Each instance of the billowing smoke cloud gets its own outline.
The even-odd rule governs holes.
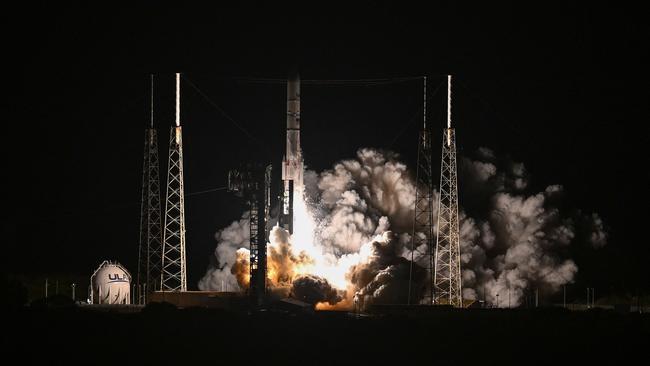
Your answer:
[[[295,253],[291,241],[291,237],[287,231],[279,227],[274,227],[270,233],[270,242],[267,249],[268,256],[267,257],[267,276],[269,284],[272,288],[286,288],[288,292],[292,282],[298,275],[306,273],[309,267],[313,264],[313,260],[304,252]]]
[[[240,289],[244,289],[248,287],[250,283],[250,250],[243,248],[239,248],[236,252],[236,260],[231,269],[231,274],[235,276]]]
[[[572,281],[577,269],[575,263],[569,259],[561,259],[567,245],[574,239],[574,230],[572,220],[561,216],[558,210],[548,204],[549,198],[556,194],[560,188],[556,186],[550,186],[545,191],[532,196],[519,196],[506,193],[497,193],[492,197],[489,215],[485,220],[480,221],[464,216],[461,221],[461,243],[464,297],[468,299],[477,299],[479,290],[484,291],[488,301],[495,302],[498,293],[503,300],[509,290],[513,306],[518,304],[525,289],[531,285],[549,287],[553,290],[564,284]]]
[[[561,185],[550,185],[542,192],[527,195],[528,175],[523,164],[509,161],[499,161],[490,149],[480,148],[475,161],[465,157],[461,161],[460,171],[461,203],[468,211],[461,211],[460,223],[461,261],[463,284],[463,298],[468,299],[484,299],[495,305],[501,297],[500,306],[509,306],[505,300],[509,294],[511,306],[519,306],[527,289],[542,288],[555,293],[563,284],[572,282],[579,267],[568,257],[568,246],[577,241],[589,242],[596,247],[605,245],[606,235],[602,222],[597,214],[586,216],[577,211],[563,209],[562,200],[565,193]],[[579,237],[579,231],[589,230],[589,237]],[[576,222],[582,223],[583,228],[576,228]],[[499,170],[499,165],[506,167]]]
[[[412,266],[410,261],[400,255],[400,249],[398,248],[396,235],[389,230],[368,244],[364,245],[363,251],[369,251],[369,255],[364,255],[362,260],[350,268],[347,275],[350,282],[355,289],[354,302],[361,308],[365,308],[373,304],[401,304],[409,302],[409,283],[411,279],[411,296],[410,303],[418,303],[426,288],[425,284],[426,270],[417,264]]]
[[[306,275],[302,275],[293,280],[291,292],[292,296],[302,301],[313,304],[322,303],[327,303],[331,305],[335,305],[344,299],[343,298],[336,289],[332,288],[327,280],[318,276],[308,274]]]
[[[292,238],[287,231],[280,227],[273,227],[270,232],[270,241],[267,245],[267,284],[270,288],[273,295],[277,297],[285,297],[291,294],[295,280],[309,272],[314,260],[303,251],[297,252],[291,242]],[[249,257],[250,253],[247,248],[240,248],[235,251],[234,261],[230,267],[230,280],[235,279],[238,290],[248,288],[250,281],[250,266]],[[222,271],[215,267],[210,268],[201,283],[209,283],[208,279],[228,276],[226,265]],[[246,216],[238,223],[234,223],[229,227],[236,231],[248,228],[247,224],[241,224],[248,221]],[[335,302],[336,297],[329,296],[322,300]],[[308,283],[304,282],[302,289],[309,291],[306,287]],[[230,250],[234,250],[232,246],[225,246]]]
[[[240,220],[233,222],[227,227],[219,231],[214,235],[218,243],[213,257],[211,257],[211,263],[205,275],[199,282],[198,286],[200,290],[207,291],[242,291],[237,279],[234,274],[232,266],[244,257],[248,260],[248,253],[250,232],[249,227],[249,213],[245,212]],[[241,248],[245,248],[245,251],[237,251]],[[244,269],[240,268],[240,272]]]
[[[415,190],[413,175],[395,154],[371,149],[360,149],[355,159],[339,162],[332,169],[318,174],[311,171],[304,172],[306,199],[316,224],[313,235],[312,250],[296,252],[295,247],[305,248],[304,243],[295,243],[284,229],[273,228],[268,254],[269,285],[285,294],[306,298],[312,301],[346,307],[384,303],[407,303],[410,276],[412,303],[419,302],[427,291],[428,247],[410,248],[414,212]],[[493,305],[501,295],[500,306],[508,306],[503,300],[509,295],[512,307],[520,304],[526,291],[534,287],[556,292],[563,284],[572,282],[578,268],[568,255],[570,246],[577,242],[586,243],[597,248],[606,244],[607,236],[604,223],[597,214],[586,215],[577,210],[568,210],[563,207],[563,186],[553,185],[538,193],[529,192],[529,175],[522,163],[499,159],[493,151],[481,147],[473,158],[461,158],[459,162],[461,262],[463,282],[463,297],[468,300],[485,299]],[[246,217],[218,233],[217,260],[200,283],[201,289],[212,289],[222,281],[237,283],[234,274],[240,274],[238,287],[245,288],[243,269],[249,268],[243,258],[245,251],[235,252],[239,247],[247,247]],[[416,263],[411,265],[411,255]],[[434,211],[434,226],[437,215]]]
[[[406,165],[395,160],[396,155],[392,153],[384,153],[371,149],[360,149],[357,155],[358,159],[343,161],[335,165],[334,169],[323,172],[317,183],[319,195],[316,216],[321,218],[317,234],[323,246],[337,255],[358,252],[361,246],[369,241],[376,235],[382,233],[390,228],[405,232],[412,226],[413,206],[415,199],[415,188]]]
[[[604,222],[597,213],[592,213],[590,220],[587,220],[590,227],[589,237],[589,241],[591,245],[595,248],[599,248],[604,246],[607,242],[607,234],[605,228]]]

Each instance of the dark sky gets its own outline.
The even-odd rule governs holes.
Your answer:
[[[640,9],[568,4],[556,7],[455,7],[443,4],[428,9],[377,1],[363,1],[339,6],[224,5],[219,8],[80,8],[55,5],[8,9],[3,20],[8,79],[17,81],[4,125],[10,128],[5,134],[9,207],[2,213],[3,261],[10,273],[72,273],[89,276],[103,259],[119,260],[136,273],[143,134],[148,121],[149,73],[156,73],[156,124],[160,132],[161,158],[165,162],[169,128],[173,122],[173,72],[180,71],[253,136],[254,141],[203,99],[185,80],[182,85],[186,187],[188,193],[223,186],[227,169],[251,158],[278,163],[283,147],[286,93],[283,85],[243,83],[233,77],[284,78],[291,67],[297,67],[303,79],[360,79],[430,75],[430,89],[434,89],[448,72],[456,75],[454,111],[461,153],[485,146],[526,164],[537,190],[551,184],[564,184],[571,206],[598,212],[609,226],[610,242],[605,249],[578,254],[579,281],[600,287],[631,290],[648,286],[646,263],[650,254],[646,231],[648,194],[648,80],[646,52],[649,29]],[[303,147],[308,165],[320,171],[364,146],[394,149],[410,164],[414,161],[417,124],[413,123],[422,103],[420,82],[367,87],[302,86]],[[187,241],[189,285],[193,289],[205,270],[215,245],[214,232],[240,216],[242,203],[224,191],[187,198]],[[444,119],[444,88],[431,98],[429,119],[443,126]]]

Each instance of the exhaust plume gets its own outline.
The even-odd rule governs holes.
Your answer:
[[[268,246],[268,281],[271,291],[281,296],[292,296],[316,303],[318,308],[350,308],[382,303],[407,303],[411,250],[414,256],[411,303],[419,303],[430,286],[427,272],[429,248],[424,245],[419,248],[410,248],[416,186],[411,172],[395,153],[365,148],[359,150],[355,159],[341,161],[322,173],[306,171],[304,175],[304,193],[297,196],[295,206],[296,224],[294,236],[278,226],[272,229]],[[521,304],[527,290],[538,287],[553,293],[573,280],[579,268],[569,257],[569,246],[582,242],[599,249],[607,242],[607,234],[602,220],[595,212],[589,215],[563,207],[564,191],[561,185],[550,185],[541,192],[529,192],[529,175],[523,163],[499,159],[492,150],[480,147],[473,158],[464,157],[459,160],[461,269],[463,278],[463,297],[467,300],[485,299],[489,304],[497,305],[497,294],[503,301],[510,294],[512,307]],[[220,280],[230,284],[232,289],[246,289],[248,233],[248,217],[246,213],[242,219],[217,233],[218,244],[213,262],[198,286],[202,289],[218,288]],[[498,306],[507,306],[502,300]],[[433,222],[437,223],[435,211]]]
[[[243,248],[248,252],[250,235],[249,224],[249,214],[247,210],[243,214],[240,220],[232,222],[228,227],[218,231],[215,235],[217,245],[214,254],[211,258],[210,264],[206,273],[198,284],[199,289],[203,291],[241,291],[242,289],[232,271],[233,265],[238,262],[237,258],[241,259],[244,253],[238,254],[238,250]],[[248,261],[248,253],[246,253],[246,258]]]
[[[327,280],[318,276],[308,274],[297,277],[293,282],[291,292],[292,296],[298,299],[311,304],[323,303],[327,303],[330,305],[335,305],[343,299],[336,289],[332,288]]]

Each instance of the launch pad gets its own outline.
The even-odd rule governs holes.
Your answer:
[[[252,307],[263,308],[269,299],[269,288],[278,285],[267,277],[267,249],[272,225],[276,225],[293,239],[295,223],[310,215],[304,202],[304,162],[300,139],[301,101],[300,76],[294,72],[286,81],[286,134],[285,149],[281,164],[281,189],[272,195],[272,161],[247,162],[229,171],[227,190],[245,199],[248,206],[246,221],[248,236],[239,246],[248,250],[248,258],[220,264],[219,270],[226,276],[234,274],[235,265],[239,266],[236,288],[244,289],[245,293],[232,293],[187,291],[185,243],[185,224],[183,154],[180,114],[180,74],[176,74],[176,118],[170,136],[168,172],[164,212],[143,194],[141,248],[138,290],[144,284],[144,292],[150,292],[151,296],[144,296],[145,302],[159,301],[170,302],[178,306],[239,307],[240,299],[247,297]],[[455,146],[453,131],[451,127],[451,76],[448,80],[448,119],[443,141],[443,151],[449,151],[442,163],[441,182],[442,201],[438,202],[439,222],[435,227],[432,222],[434,202],[431,152],[432,148],[431,127],[426,124],[426,77],[424,77],[423,126],[420,136],[415,197],[415,221],[412,232],[412,248],[427,247],[429,281],[425,287],[430,290],[427,303],[440,305],[450,303],[457,307],[464,307],[461,298],[456,175]],[[340,283],[336,290],[330,285],[331,279],[317,271],[299,275],[316,277],[302,282],[302,286],[320,286],[319,291],[333,290],[337,298],[336,291],[348,293]],[[409,273],[409,294],[402,299],[392,301],[418,304],[417,291],[412,292],[414,258],[412,249]],[[143,180],[143,192],[149,192],[161,185],[152,178],[152,172],[146,171]],[[315,248],[314,238],[308,235],[317,229],[310,227],[302,238],[302,229],[298,233],[302,242]],[[149,132],[145,152],[145,160],[151,155],[155,133]],[[149,255],[160,239],[162,252],[160,257]],[[296,278],[286,275],[282,281],[292,289],[288,295],[293,296],[292,282]],[[144,165],[148,170],[157,171],[157,162]],[[327,301],[332,305],[341,300],[317,298],[317,302]]]
[[[149,302],[165,302],[170,303],[179,308],[199,307],[210,308],[229,309],[227,310],[243,309],[247,308],[249,303],[248,298],[245,293],[239,292],[198,291],[185,291],[181,292],[175,291],[155,291],[150,294]]]

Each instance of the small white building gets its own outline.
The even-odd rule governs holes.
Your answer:
[[[90,283],[90,304],[130,304],[131,275],[122,265],[117,262],[113,263],[105,260],[92,275]]]

